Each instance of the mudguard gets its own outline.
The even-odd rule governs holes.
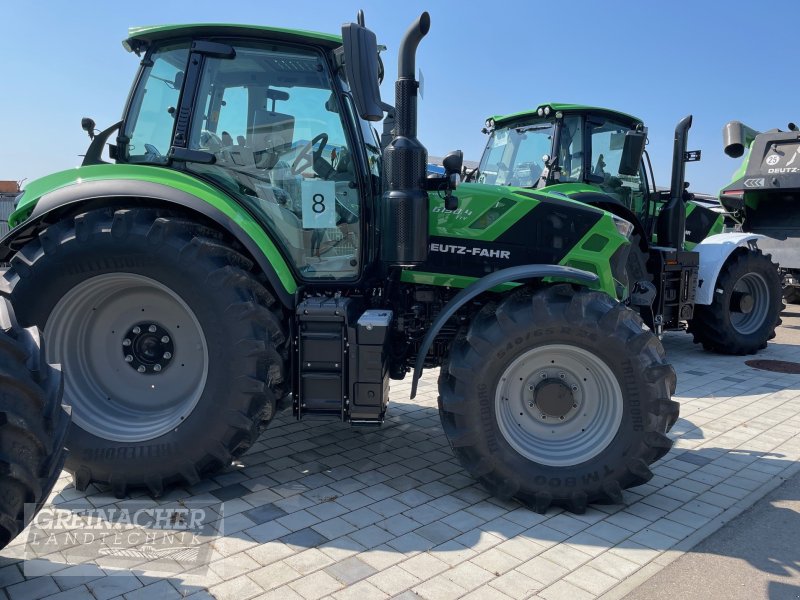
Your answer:
[[[699,243],[692,249],[700,254],[699,265],[699,284],[695,304],[709,305],[712,303],[715,284],[726,261],[737,248],[757,249],[757,241],[765,236],[748,233],[723,233],[710,236]]]
[[[101,198],[103,206],[113,206],[116,198],[123,202],[121,206],[126,205],[128,198],[136,198],[145,205],[149,202],[159,205],[171,205],[188,209],[211,219],[240,242],[259,265],[282,304],[290,309],[294,304],[294,293],[296,286],[287,265],[270,240],[271,252],[266,253],[253,236],[253,231],[247,231],[248,221],[228,212],[189,192],[156,182],[137,179],[105,179],[85,181],[77,185],[69,185],[47,193],[40,198],[27,218],[0,240],[0,261],[7,261],[14,253],[16,239],[25,239],[36,232],[47,217],[65,209],[74,210],[78,207],[97,208],[93,202]]]
[[[442,310],[424,338],[416,359],[415,364],[410,397],[413,399],[416,395],[418,381],[421,375],[425,358],[434,340],[443,326],[457,311],[464,304],[480,294],[489,290],[501,284],[548,277],[552,277],[584,284],[589,284],[598,281],[597,275],[570,267],[555,265],[532,264],[513,267],[497,271],[479,279],[457,293]]]

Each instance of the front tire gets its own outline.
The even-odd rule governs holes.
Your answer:
[[[46,363],[44,349],[37,328],[24,329],[19,326],[7,300],[0,298],[0,550],[16,537],[39,511],[51,492],[61,472],[65,457],[64,442],[69,423],[69,412],[61,403],[63,388],[61,370]]]
[[[283,388],[287,339],[284,321],[274,299],[255,274],[253,264],[216,230],[176,214],[163,214],[151,209],[101,210],[88,212],[52,225],[16,253],[6,276],[21,321],[43,327],[51,361],[62,363],[65,375],[65,398],[73,406],[73,422],[68,441],[71,452],[65,466],[74,474],[76,487],[82,491],[92,482],[108,483],[117,497],[124,497],[130,487],[145,486],[157,497],[172,483],[191,484],[224,467],[250,447],[274,415]]]
[[[495,496],[517,499],[540,513],[553,504],[581,514],[591,502],[621,503],[623,489],[647,482],[652,476],[649,465],[663,456],[673,444],[666,434],[678,417],[678,404],[670,399],[677,380],[658,339],[645,329],[638,315],[601,293],[559,285],[536,291],[525,290],[509,296],[498,305],[487,306],[455,342],[439,379],[439,409],[444,430],[460,463]]]
[[[775,337],[775,329],[781,323],[780,314],[784,307],[778,266],[759,250],[740,249],[730,256],[720,272],[715,285],[712,303],[708,305],[696,305],[693,318],[688,323],[688,331],[693,334],[695,343],[701,343],[706,350],[728,355],[742,355],[753,354],[767,347],[767,342]]]

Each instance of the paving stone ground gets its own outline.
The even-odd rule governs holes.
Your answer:
[[[654,466],[655,476],[649,483],[625,492],[625,505],[595,506],[580,516],[553,509],[541,516],[514,503],[494,500],[463,471],[451,453],[440,426],[436,406],[436,373],[427,374],[414,403],[408,399],[409,384],[394,382],[387,422],[382,429],[353,429],[341,423],[305,420],[298,423],[285,411],[236,466],[189,489],[176,489],[153,505],[168,506],[192,500],[221,512],[224,535],[209,541],[210,566],[165,577],[133,559],[129,570],[65,564],[61,551],[33,561],[22,561],[24,534],[0,554],[0,600],[154,600],[165,598],[236,600],[265,599],[480,599],[535,598],[547,600],[620,597],[687,551],[797,471],[800,454],[800,375],[779,374],[747,368],[744,357],[723,357],[703,352],[686,333],[665,335],[665,348],[679,375],[677,395],[682,415],[671,433],[676,447]],[[800,361],[800,306],[787,310],[777,337],[758,358]],[[81,499],[99,507],[129,507],[134,500],[121,501],[93,486],[85,494],[75,491],[70,475],[64,473],[51,500],[58,506]]]

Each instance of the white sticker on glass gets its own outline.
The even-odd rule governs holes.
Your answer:
[[[302,215],[303,229],[323,229],[336,227],[335,196],[335,181],[309,180],[304,179],[301,184],[302,202]]]

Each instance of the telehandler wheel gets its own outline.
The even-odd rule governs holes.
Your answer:
[[[37,328],[21,329],[7,300],[0,298],[0,550],[19,534],[41,508],[52,490],[61,472],[65,459],[64,443],[69,423],[69,410],[61,404],[63,386],[60,368],[46,364],[44,350]],[[26,512],[25,504],[33,505]]]
[[[646,483],[652,476],[649,465],[666,454],[674,442],[665,435],[678,418],[679,405],[670,399],[677,379],[657,338],[645,329],[639,316],[604,294],[563,284],[536,291],[524,290],[482,310],[466,332],[457,338],[439,378],[439,407],[443,427],[452,448],[466,470],[496,496],[517,499],[540,513],[553,504],[581,514],[590,502],[622,503],[622,489]]]
[[[693,319],[688,322],[688,331],[693,334],[695,343],[701,343],[706,350],[732,355],[753,354],[766,347],[769,340],[775,337],[775,329],[781,322],[780,313],[784,307],[781,284],[777,265],[759,250],[749,250],[741,249],[730,256],[716,282],[712,303],[708,305],[696,305]]]
[[[800,304],[800,291],[797,287],[791,286],[785,286],[783,289],[783,296],[786,303],[795,304]]]
[[[108,483],[119,498],[132,486],[145,486],[156,497],[171,483],[195,484],[201,477],[225,467],[253,444],[275,413],[284,380],[287,338],[284,320],[271,293],[261,283],[250,260],[237,251],[219,232],[180,215],[139,208],[95,210],[55,223],[15,254],[6,277],[21,321],[43,327],[51,361],[62,363],[65,375],[65,399],[73,406],[73,423],[68,440],[71,453],[65,464],[80,491],[93,482]]]

